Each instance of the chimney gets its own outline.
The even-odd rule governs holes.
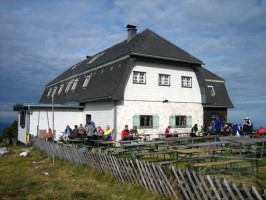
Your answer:
[[[137,30],[135,25],[132,25],[128,24],[126,28],[127,28],[128,34],[128,38],[127,42],[128,42],[132,39],[137,35]]]

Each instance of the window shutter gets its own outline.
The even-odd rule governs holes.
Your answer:
[[[171,127],[175,127],[176,125],[176,120],[175,116],[170,116],[169,119],[169,124]]]
[[[191,116],[187,116],[187,128],[192,128],[192,117]]]
[[[134,115],[133,118],[133,126],[137,126],[137,128],[140,128],[140,116],[138,115]]]
[[[159,128],[159,116],[155,115],[153,117],[153,128]]]

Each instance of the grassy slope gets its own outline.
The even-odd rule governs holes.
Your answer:
[[[0,157],[0,193],[1,199],[72,199],[98,199],[96,200],[111,199],[139,199],[137,200],[145,199],[149,200],[164,199],[163,197],[154,195],[135,185],[122,183],[117,181],[110,175],[100,173],[82,166],[73,165],[68,162],[55,159],[55,165],[53,165],[52,158],[34,149],[31,150],[31,157],[19,157],[19,153],[22,151],[21,147],[13,147],[12,153],[3,157]]]

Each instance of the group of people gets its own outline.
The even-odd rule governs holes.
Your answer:
[[[245,117],[244,120],[245,122],[243,126],[240,124],[232,124],[234,123],[223,124],[222,120],[217,116],[215,121],[214,123],[210,123],[210,126],[205,128],[206,129],[200,130],[202,131],[207,135],[229,136],[251,135],[253,134],[253,124],[250,119],[249,117]],[[192,137],[197,137],[199,132],[198,124],[193,124],[195,125],[191,128],[190,135]],[[255,136],[257,138],[262,137],[260,136],[266,135],[266,130],[262,127],[260,127],[260,129],[256,131]],[[171,137],[171,133],[170,132],[171,126],[168,126],[165,130],[165,136],[166,138]]]
[[[135,126],[130,130],[128,129],[128,125],[125,125],[124,131],[123,129],[121,135],[122,136],[122,140],[133,140],[135,135],[136,136],[138,135],[138,131],[136,126]]]
[[[109,124],[108,126],[107,124],[105,132],[101,127],[101,126],[96,127],[95,123],[92,121],[88,121],[86,126],[84,127],[82,123],[81,125],[80,123],[79,128],[76,124],[72,130],[69,125],[67,125],[64,133],[64,137],[67,141],[68,140],[79,138],[86,138],[87,136],[87,144],[90,146],[92,146],[92,142],[93,138],[98,136],[102,136],[108,141],[112,141],[112,132]]]
[[[266,134],[266,130],[262,127],[260,127],[260,129],[254,133],[253,126],[253,124],[250,119],[249,117],[245,117],[244,120],[245,121],[244,125],[240,124],[232,124],[234,123],[223,124],[222,120],[220,120],[218,116],[217,116],[215,121],[213,125],[212,122],[208,128],[208,133],[211,135],[232,136],[248,135],[252,135],[255,134],[255,137],[260,137],[265,134]]]

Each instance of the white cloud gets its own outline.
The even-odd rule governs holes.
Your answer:
[[[42,92],[44,85],[68,68],[83,59],[88,55],[93,55],[125,39],[127,34],[125,27],[128,23],[137,24],[139,31],[148,28],[197,57],[206,63],[205,67],[225,79],[228,90],[233,102],[237,106],[244,102],[265,102],[265,95],[266,89],[264,81],[266,75],[265,64],[266,35],[265,22],[266,15],[265,8],[265,1],[244,1],[240,0],[230,1],[193,0],[187,1],[179,1],[171,0],[166,2],[161,0],[127,1],[121,0],[107,1],[26,1],[0,1],[0,72],[5,75],[0,78],[1,87],[0,94],[2,102],[37,102]],[[252,112],[251,106],[254,110],[261,109],[249,103],[249,107],[241,106],[240,108]],[[242,114],[237,108],[228,115],[235,112],[234,119]],[[266,110],[265,105],[261,107]]]

